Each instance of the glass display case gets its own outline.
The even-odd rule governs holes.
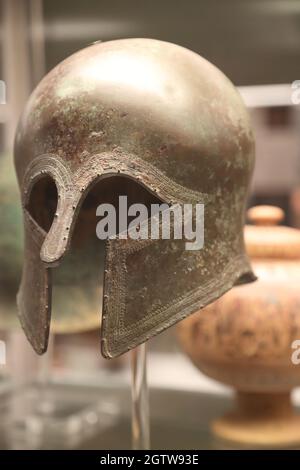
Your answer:
[[[191,1],[188,7],[184,1],[144,2],[129,0],[125,9],[123,1],[91,1],[15,0],[1,0],[0,17],[2,28],[0,55],[0,78],[5,85],[5,99],[0,98],[0,227],[0,343],[5,345],[5,358],[0,364],[0,449],[129,449],[132,445],[132,366],[130,353],[109,361],[101,358],[99,327],[88,328],[84,331],[54,332],[47,356],[38,357],[31,351],[18,323],[16,306],[14,302],[21,273],[8,272],[8,266],[15,262],[11,253],[21,253],[22,228],[17,240],[9,234],[14,232],[18,216],[14,206],[8,216],[7,208],[18,192],[15,180],[8,186],[12,171],[4,162],[13,155],[13,138],[20,113],[33,88],[48,71],[72,53],[92,43],[127,37],[150,37],[177,43],[203,55],[227,74],[237,86],[249,112],[255,135],[257,160],[252,186],[247,205],[270,204],[283,208],[285,214],[284,224],[300,228],[300,106],[298,102],[299,31],[290,26],[300,15],[296,2],[267,2],[241,2]],[[231,449],[248,447],[218,440],[211,431],[211,423],[233,407],[234,395],[229,388],[206,377],[189,360],[178,344],[176,328],[172,328],[149,341],[147,363],[150,421],[150,444],[152,449]],[[147,422],[146,384],[138,383],[137,394],[146,386],[136,415],[144,408],[144,418]],[[292,395],[296,409],[300,406],[300,394],[297,388]],[[279,33],[272,27],[275,20]],[[12,278],[14,286],[7,287]]]

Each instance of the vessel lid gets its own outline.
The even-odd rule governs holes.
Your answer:
[[[247,225],[245,229],[245,239],[247,251],[250,257],[255,258],[265,258],[300,259],[300,230],[286,226],[278,225],[283,220],[285,215],[283,210],[274,206],[263,205],[256,206],[248,210],[247,215],[248,219],[254,225]]]

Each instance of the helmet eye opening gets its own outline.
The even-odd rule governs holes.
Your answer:
[[[105,263],[105,240],[97,239],[96,228],[99,218],[96,213],[97,208],[101,203],[110,204],[116,209],[117,225],[119,217],[119,196],[126,196],[128,200],[128,207],[135,203],[141,203],[150,208],[151,203],[161,203],[162,201],[152,194],[149,190],[133,179],[121,175],[119,176],[111,176],[94,182],[87,193],[78,213],[71,241],[70,249],[58,267],[53,270],[52,277],[53,286],[52,309],[52,315],[62,332],[66,329],[75,331],[78,326],[79,317],[88,328],[93,325],[98,325],[99,319],[99,305],[102,305],[103,297],[103,287]],[[86,294],[82,299],[80,296],[83,287]],[[87,320],[87,313],[91,320]],[[63,303],[63,311],[60,310]],[[130,222],[130,216],[127,221]]]
[[[73,237],[75,241],[84,239],[86,235],[92,235],[96,236],[96,226],[100,219],[96,214],[97,208],[100,204],[110,204],[114,207],[116,211],[117,233],[119,233],[119,213],[121,209],[119,205],[120,202],[119,197],[126,196],[127,200],[126,204],[128,209],[133,204],[139,203],[144,205],[148,210],[150,215],[151,204],[161,204],[163,201],[155,195],[147,188],[142,185],[138,182],[124,175],[110,176],[94,183],[87,194],[81,206]],[[127,216],[128,225],[134,217]]]
[[[58,193],[56,185],[53,179],[48,175],[40,177],[31,190],[29,198],[26,207],[27,210],[31,216],[42,229],[47,232],[50,230],[57,208],[58,200]]]

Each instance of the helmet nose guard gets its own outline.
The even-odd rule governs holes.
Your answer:
[[[47,267],[53,267],[57,266],[67,251],[69,247],[73,231],[75,220],[74,213],[77,205],[73,199],[65,201],[64,206],[59,206],[50,229],[46,236],[41,248],[40,255],[41,261],[45,263]]]

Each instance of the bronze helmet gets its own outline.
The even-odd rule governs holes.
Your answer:
[[[0,216],[1,224],[0,249],[0,328],[4,330],[14,329],[18,326],[16,316],[16,296],[21,277],[23,257],[23,232],[22,213],[19,201],[19,191],[13,165],[13,161],[10,154],[2,154],[0,158]],[[101,286],[97,280],[90,280],[89,284],[85,284],[86,276],[83,270],[79,270],[76,279],[73,274],[77,260],[71,257],[69,262],[64,264],[57,274],[54,287],[55,293],[53,311],[52,331],[57,334],[75,333],[99,328],[99,312],[94,311],[95,301],[98,301],[101,294]]]
[[[74,54],[55,67],[40,83],[32,94],[20,120],[15,141],[15,165],[21,189],[25,228],[25,256],[22,280],[18,298],[19,316],[27,337],[38,353],[43,353],[47,348],[51,310],[51,277],[69,256],[79,256],[88,281],[92,264],[96,265],[98,279],[101,284],[101,264],[103,249],[105,245],[101,339],[102,354],[106,357],[114,357],[134,347],[218,298],[236,284],[254,279],[244,248],[243,231],[245,201],[254,163],[254,141],[246,109],[235,87],[217,68],[196,54],[177,45],[150,39],[127,39],[94,44]],[[96,237],[96,208],[102,202],[116,202],[117,196],[126,194],[130,203],[161,201],[170,204],[205,204],[205,246],[199,251],[185,250],[185,240],[142,240],[111,238],[104,243]],[[85,257],[85,249],[91,253]]]

